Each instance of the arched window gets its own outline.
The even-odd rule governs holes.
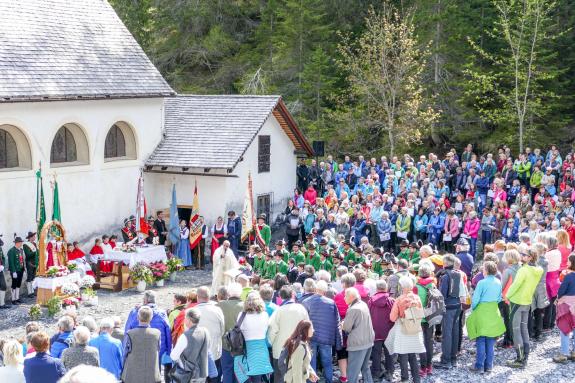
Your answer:
[[[78,125],[74,123],[67,123],[58,130],[52,142],[50,162],[53,167],[76,165],[84,165],[89,164],[89,150],[87,138],[82,128]]]
[[[124,135],[121,129],[115,124],[114,124],[107,134],[105,142],[105,153],[104,155],[105,159],[125,157],[126,155],[126,144]]]
[[[31,169],[32,159],[30,146],[28,140],[22,131],[17,126],[7,125],[0,125],[0,171],[14,171]]]
[[[51,163],[60,163],[73,162],[77,161],[77,150],[75,141],[74,136],[70,130],[65,125],[59,129],[53,141],[51,149]]]
[[[110,162],[120,160],[133,160],[137,158],[137,150],[135,133],[132,127],[127,123],[122,121],[118,121],[112,125],[106,136],[104,151],[104,162]]]
[[[0,129],[0,169],[14,168],[19,166],[18,154],[18,150],[16,142],[12,135],[7,131],[3,129]]]

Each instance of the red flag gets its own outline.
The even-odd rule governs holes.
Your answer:
[[[199,219],[200,216],[199,211],[199,201],[197,189],[197,182],[195,185],[191,216],[190,221],[190,248],[193,249],[199,244],[202,238],[202,225]]]

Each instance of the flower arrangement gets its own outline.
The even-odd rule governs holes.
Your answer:
[[[66,283],[61,287],[61,291],[63,295],[71,296],[75,296],[79,295],[80,291],[80,289],[78,285],[74,283]]]
[[[163,280],[169,277],[170,273],[168,269],[167,265],[162,262],[157,262],[149,264],[149,267],[153,275],[154,281]]]
[[[178,271],[183,271],[184,267],[181,259],[176,257],[172,257],[167,260],[166,265],[170,274],[171,274]]]
[[[84,289],[82,293],[82,296],[90,297],[94,297],[96,296],[96,292],[90,287],[88,287]]]
[[[35,321],[39,320],[42,315],[42,312],[41,307],[39,304],[35,304],[31,306],[29,310],[29,316],[32,321]]]
[[[46,304],[48,310],[48,314],[50,317],[54,317],[62,308],[62,303],[61,299],[57,296],[54,296],[48,300]]]
[[[124,252],[132,253],[130,252],[136,252],[136,248],[134,244],[133,243],[131,244],[123,243],[121,247],[121,250]]]
[[[70,271],[67,266],[52,266],[47,270],[46,275],[51,278],[58,277],[62,277],[68,275],[69,275]]]
[[[67,266],[68,269],[71,274],[72,272],[76,271],[77,267],[78,266],[74,263],[69,263]]]
[[[94,277],[90,275],[85,275],[81,280],[79,284],[80,286],[80,288],[87,289],[91,289],[96,282],[96,281]]]
[[[79,301],[77,298],[73,298],[73,297],[71,298],[67,298],[62,301],[62,307],[65,308],[70,306],[74,306],[77,310],[79,306]]]
[[[130,277],[134,282],[138,282],[143,281],[149,284],[153,283],[154,276],[148,265],[142,262],[138,262],[134,267],[130,269]]]

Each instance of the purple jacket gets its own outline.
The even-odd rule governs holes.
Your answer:
[[[374,296],[369,299],[368,305],[370,312],[373,327],[375,334],[375,341],[384,341],[387,337],[389,332],[395,323],[390,320],[390,314],[394,301],[387,292],[377,292]]]

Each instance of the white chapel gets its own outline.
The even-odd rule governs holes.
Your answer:
[[[172,184],[176,185],[179,207],[185,210],[192,205],[194,187],[197,183],[201,213],[209,224],[232,209],[241,213],[249,173],[252,177],[254,202],[257,212],[267,212],[270,220],[283,210],[296,185],[295,171],[297,158],[311,156],[313,151],[279,96],[225,96],[177,95],[154,66],[106,0],[15,0],[0,2],[0,175],[0,234],[4,234],[4,242],[10,244],[14,233],[22,236],[36,227],[36,173],[41,163],[48,218],[52,215],[50,182],[55,176],[58,181],[63,225],[67,228],[69,240],[89,241],[94,237],[118,232],[124,218],[135,213],[138,177],[143,172],[148,213],[170,208]]]

